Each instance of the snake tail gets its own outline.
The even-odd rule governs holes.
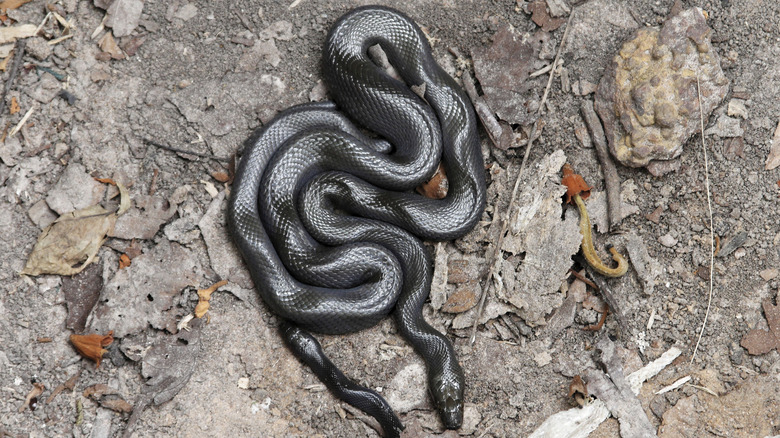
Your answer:
[[[308,332],[284,320],[279,327],[280,332],[287,346],[299,360],[309,367],[335,396],[375,418],[380,424],[386,437],[391,438],[399,437],[404,427],[399,418],[393,413],[392,409],[380,395],[374,391],[355,383],[346,376],[327,358],[319,342]]]

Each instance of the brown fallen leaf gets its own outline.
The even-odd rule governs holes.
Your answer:
[[[3,44],[15,42],[17,39],[30,37],[35,35],[37,28],[36,24],[22,24],[24,25],[9,26],[0,28],[0,44]]]
[[[78,352],[85,357],[94,360],[96,363],[96,368],[99,367],[103,355],[109,351],[102,347],[108,347],[113,341],[113,331],[109,331],[107,335],[92,334],[86,335],[71,335],[70,340]]]
[[[206,289],[202,289],[197,291],[199,301],[195,308],[194,313],[197,318],[201,318],[208,312],[210,304],[209,305],[210,298],[213,292],[215,292],[218,288],[223,286],[228,283],[227,280],[221,280],[210,287]]]
[[[416,190],[419,194],[431,199],[443,199],[447,194],[449,186],[445,170],[441,162],[436,172],[431,178],[431,179],[417,187]]]
[[[5,0],[0,3],[0,9],[4,10],[11,9],[15,9],[33,0]]]
[[[119,209],[115,212],[109,212],[99,205],[95,205],[79,210],[63,214],[53,223],[42,231],[33,249],[21,274],[34,276],[44,274],[75,275],[87,267],[95,258],[106,236],[114,227],[117,217],[125,212],[130,206],[130,199],[127,191],[122,184],[117,184],[121,197]]]
[[[107,53],[114,59],[120,60],[125,58],[125,55],[120,48],[116,42],[111,32],[107,32],[98,42],[99,47],[103,52]]]
[[[769,330],[757,329],[750,330],[743,338],[740,343],[742,347],[747,349],[749,354],[754,355],[759,355],[767,353],[774,349],[780,350],[780,305],[773,305],[769,299],[762,301],[762,305],[767,322],[769,326]]]
[[[122,254],[120,257],[119,262],[119,269],[123,269],[130,266],[132,262],[131,261],[130,257],[126,254]]]
[[[583,381],[580,375],[575,375],[572,380],[569,386],[568,397],[572,397],[577,404],[581,407],[588,403],[590,397],[588,393],[587,386]]]
[[[20,107],[18,102],[15,96],[11,98],[11,102],[9,106],[9,111],[12,115],[17,113],[20,111]]]
[[[85,389],[83,393],[84,397],[88,397],[98,402],[102,407],[123,413],[128,413],[133,411],[133,407],[128,403],[119,395],[119,391],[105,384],[95,384]]]
[[[230,177],[228,173],[223,171],[216,171],[211,173],[212,177],[219,182],[224,183],[228,181],[229,181]]]

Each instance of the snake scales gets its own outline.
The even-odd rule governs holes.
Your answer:
[[[450,341],[422,318],[422,306],[429,293],[432,273],[431,261],[420,239],[447,240],[462,236],[474,226],[485,207],[485,177],[473,109],[456,83],[436,64],[424,34],[408,16],[386,7],[371,6],[355,9],[339,19],[328,33],[322,62],[324,79],[336,103],[301,104],[283,112],[249,139],[236,174],[228,209],[228,226],[264,301],[282,320],[281,333],[290,348],[340,398],[377,418],[387,436],[398,436],[403,426],[383,397],[350,381],[329,361],[309,331],[332,334],[348,333],[369,327],[393,311],[400,332],[426,361],[430,391],[446,428],[459,428],[463,417],[464,376]],[[440,200],[427,199],[409,191],[432,176],[441,159],[450,184],[447,196]],[[367,48],[378,43],[404,80],[392,79],[368,57]],[[412,92],[408,86],[424,84],[424,100]],[[369,136],[351,120],[378,136]]]

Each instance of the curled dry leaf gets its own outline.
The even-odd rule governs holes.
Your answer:
[[[70,340],[78,352],[85,357],[94,360],[96,363],[96,368],[99,367],[103,355],[109,351],[103,348],[109,346],[113,341],[113,331],[109,331],[107,335],[92,334],[88,335],[71,335]]]
[[[0,3],[0,9],[4,10],[11,9],[15,9],[26,3],[27,3],[33,0],[5,0]]]
[[[13,96],[10,103],[9,107],[9,111],[11,115],[18,113],[20,110],[20,106],[15,96]]]
[[[120,193],[120,206],[117,212],[110,212],[98,204],[79,210],[63,214],[52,224],[43,230],[21,274],[34,276],[44,274],[74,275],[80,272],[93,262],[106,236],[114,227],[117,217],[125,212],[130,206],[130,198],[126,189],[121,183],[115,183]]]
[[[442,199],[447,196],[449,185],[445,170],[442,164],[440,164],[437,170],[431,178],[431,179],[417,187],[416,190],[419,194],[431,199]]]
[[[222,280],[217,283],[206,289],[202,289],[197,291],[198,296],[199,300],[194,312],[196,317],[199,318],[203,317],[208,311],[211,294],[221,287],[228,283],[227,280]]]
[[[120,257],[119,262],[119,269],[123,269],[130,266],[132,262],[131,261],[130,257],[126,254],[122,254]]]
[[[98,402],[103,407],[117,412],[128,413],[133,411],[133,407],[127,402],[119,396],[119,391],[105,384],[95,384],[85,389],[83,393],[84,397],[88,397]]]
[[[570,384],[568,393],[568,397],[572,397],[579,406],[583,406],[588,403],[590,397],[588,393],[587,386],[583,381],[580,375],[575,375],[572,380]]]

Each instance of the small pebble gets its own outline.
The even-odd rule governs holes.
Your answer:
[[[674,238],[671,234],[667,233],[659,238],[659,243],[660,243],[664,246],[669,248],[673,247],[677,244],[678,240]]]

